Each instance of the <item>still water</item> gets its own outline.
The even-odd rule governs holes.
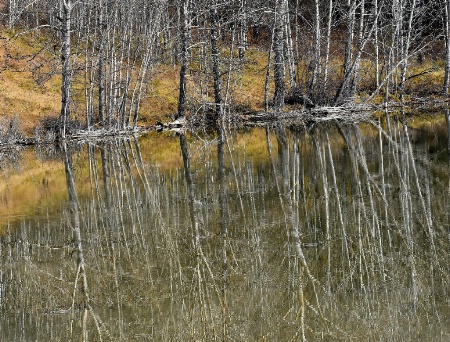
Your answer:
[[[66,146],[51,150],[21,151],[1,163],[0,292],[0,341],[401,341],[450,341],[450,248],[449,211],[450,192],[447,124],[444,115],[408,119],[406,125],[399,120],[353,124],[331,122],[308,127],[290,126],[188,133],[152,133],[137,139],[117,139]]]

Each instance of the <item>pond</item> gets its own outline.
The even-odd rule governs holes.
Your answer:
[[[138,138],[120,138],[18,152],[3,159],[2,167],[0,213],[0,332],[2,341],[214,341],[370,341],[446,341],[450,339],[450,271],[449,267],[450,239],[449,220],[450,188],[447,122],[444,114],[412,116],[406,122],[393,118],[361,123],[328,122],[309,126],[277,125],[237,130],[223,129],[182,134],[153,132]]]

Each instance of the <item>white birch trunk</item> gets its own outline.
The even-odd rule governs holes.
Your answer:
[[[247,48],[247,19],[246,2],[245,0],[241,0],[240,2],[239,15],[239,45],[238,49],[239,57],[240,60],[244,59],[246,50]]]
[[[104,36],[105,28],[107,24],[103,14],[103,0],[98,0],[99,8],[99,16],[98,31],[99,37],[98,60],[98,114],[103,123],[106,119],[105,112],[105,66],[104,43],[105,38]]]
[[[277,0],[276,3],[275,14],[275,18],[274,25],[275,25],[273,42],[274,58],[274,77],[275,89],[273,102],[275,110],[280,110],[284,104],[285,90],[285,69],[284,42],[283,36],[284,28],[284,18],[283,14],[284,4],[284,0]]]
[[[314,37],[314,54],[313,71],[310,89],[309,92],[314,95],[320,74],[320,69],[321,61],[320,63],[321,53],[321,36],[320,13],[320,6],[319,0],[315,0],[315,11],[314,28],[315,32]]]
[[[331,29],[332,24],[333,4],[333,0],[329,0],[329,6],[327,26],[326,41],[325,53],[324,72],[324,89],[326,93],[328,86],[328,80],[329,58],[330,51]]]
[[[13,28],[17,19],[18,8],[16,0],[9,0],[9,5],[8,12],[9,10],[8,17],[8,24],[9,28]]]
[[[212,67],[213,76],[214,94],[215,111],[217,115],[222,116],[222,105],[221,86],[219,57],[218,40],[218,32],[219,28],[218,26],[218,22],[217,5],[215,0],[210,9],[210,19],[211,23],[210,36],[211,47]]]
[[[376,79],[376,87],[378,88],[380,83],[379,74],[380,70],[379,69],[379,52],[378,31],[378,0],[374,0],[374,41],[375,59]]]
[[[411,41],[411,36],[416,5],[416,0],[412,0],[412,2],[410,10],[410,14],[408,19],[408,23],[406,31],[406,35],[404,38],[402,45],[402,54],[401,75],[401,101],[403,102],[404,97],[406,77],[408,65],[408,60],[409,52]]]
[[[189,0],[182,0],[181,21],[180,19],[181,27],[181,64],[179,78],[179,87],[178,108],[176,118],[184,117],[186,110],[187,93],[186,86],[187,63],[188,53],[188,42],[190,21],[189,18]]]
[[[449,94],[450,82],[450,0],[446,0],[445,9],[445,31],[446,53],[445,73],[444,77],[444,92],[445,94]]]
[[[61,123],[60,132],[61,138],[65,140],[66,134],[66,129],[67,121],[70,115],[70,99],[71,77],[71,57],[70,59],[71,51],[71,24],[72,0],[62,0],[62,34],[61,39],[62,51],[61,55],[62,69],[62,82],[61,89],[62,93],[61,98],[61,110],[60,119]]]
[[[284,0],[284,18],[285,16],[284,24],[285,28],[286,48],[286,55],[288,67],[289,75],[289,83],[291,88],[294,88],[296,85],[296,75],[294,57],[294,52],[292,36],[290,19],[289,12],[289,4],[287,0]]]
[[[355,57],[354,76],[353,76],[351,89],[350,96],[352,97],[355,95],[357,88],[359,76],[359,71],[361,58],[363,41],[364,25],[364,19],[365,13],[364,9],[365,5],[365,0],[361,0],[360,5],[360,13],[358,33],[358,50]]]

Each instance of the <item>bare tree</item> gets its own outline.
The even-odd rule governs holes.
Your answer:
[[[323,79],[325,93],[327,91],[328,85],[328,72],[329,68],[330,50],[331,30],[333,22],[333,0],[329,0],[328,11],[327,25],[326,40],[325,56],[324,69],[324,81]]]
[[[187,94],[186,83],[187,81],[186,77],[187,73],[188,53],[188,45],[190,25],[189,0],[181,0],[181,10],[180,14],[181,18],[180,22],[181,26],[181,40],[181,61],[179,81],[179,89],[178,108],[176,118],[183,117],[185,116],[186,108]]]
[[[344,5],[346,21],[346,32],[344,52],[344,56],[342,68],[343,77],[334,99],[334,104],[340,104],[343,98],[345,99],[349,97],[349,89],[350,81],[352,74],[353,44],[354,36],[355,17],[356,7],[356,0],[347,0],[346,4]]]
[[[61,138],[65,140],[66,134],[66,127],[67,121],[70,116],[70,100],[71,78],[72,74],[71,67],[71,25],[73,4],[72,0],[63,0],[61,3],[62,8],[61,31],[61,43],[62,49],[61,58],[62,66],[61,107],[60,122],[61,120],[60,134]]]
[[[106,8],[104,5],[104,0],[98,0],[98,8],[99,13],[98,22],[98,53],[97,51],[98,57],[98,114],[103,123],[106,119],[105,112],[105,55],[104,46],[106,37],[105,35],[107,28],[107,21],[104,12]]]
[[[321,71],[321,22],[320,5],[319,0],[314,0],[314,7],[315,10],[314,15],[314,46],[313,50],[314,52],[314,56],[312,62],[311,61],[312,67],[312,75],[308,93],[315,95],[316,91],[317,84],[318,84]]]
[[[285,67],[284,44],[283,34],[284,30],[284,19],[285,15],[284,10],[286,8],[284,4],[284,0],[276,0],[275,6],[274,21],[273,49],[274,53],[274,76],[275,90],[273,100],[273,105],[275,110],[280,110],[284,104],[285,92]]]
[[[401,37],[401,59],[402,57],[401,66],[401,78],[400,82],[401,94],[400,94],[402,102],[404,97],[406,77],[408,65],[408,59],[410,51],[411,41],[412,37],[411,37],[413,29],[413,21],[415,16],[416,4],[416,0],[412,0],[409,10],[408,20],[406,24],[406,31]],[[404,9],[401,7],[400,10],[402,13]],[[402,7],[401,3],[400,1],[400,6]]]
[[[446,50],[445,65],[444,86],[444,92],[445,94],[449,94],[450,81],[450,0],[446,0],[444,13],[445,13],[445,36]]]
[[[214,0],[210,8],[210,18],[211,24],[210,35],[211,47],[212,67],[214,90],[214,95],[215,109],[216,115],[221,116],[222,114],[222,108],[221,85],[221,81],[220,79],[221,75],[219,61],[218,36],[219,25],[218,20],[217,6],[217,2],[218,1]]]

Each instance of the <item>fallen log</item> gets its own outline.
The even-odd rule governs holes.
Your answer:
[[[168,123],[164,123],[157,121],[155,125],[156,130],[159,131],[168,130],[179,131],[185,128],[187,123],[185,117],[182,117]]]
[[[377,108],[373,106],[363,105],[354,105],[350,106],[344,106],[334,107],[330,106],[316,107],[309,109],[303,109],[286,112],[260,112],[240,115],[243,124],[247,126],[258,125],[263,125],[271,122],[298,123],[305,123],[321,122],[335,120],[357,122],[369,118]]]

